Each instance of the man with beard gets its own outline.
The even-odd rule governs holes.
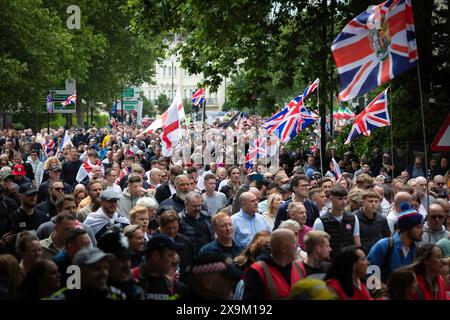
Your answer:
[[[95,235],[96,239],[98,239],[106,232],[111,229],[115,227],[122,231],[125,226],[129,225],[129,220],[124,217],[119,215],[117,211],[118,206],[117,203],[119,199],[119,195],[113,191],[109,190],[106,190],[101,193],[100,197],[101,203],[101,207],[96,211],[89,214],[84,222],[91,227]]]
[[[25,184],[20,187],[19,191],[20,207],[16,210],[15,215],[15,224],[14,231],[17,233],[26,230],[37,230],[39,226],[49,220],[48,216],[43,212],[36,209],[37,197],[37,190],[30,184]]]
[[[418,213],[415,209],[410,208],[408,204],[401,205],[402,211],[399,216],[397,222],[399,232],[395,233],[393,237],[385,238],[380,240],[373,245],[367,257],[371,265],[376,265],[380,267],[381,271],[381,279],[383,283],[385,283],[392,271],[410,264],[413,262],[417,248],[416,242],[422,241],[424,220],[422,215]]]
[[[65,214],[71,214],[75,219],[77,216],[77,209],[76,202],[75,198],[71,195],[63,195],[57,199],[56,204],[56,212]],[[43,224],[37,229],[36,234],[40,241],[41,240],[48,238],[55,229],[56,215],[51,220]],[[93,246],[96,246],[96,241],[95,236],[92,230],[89,226],[84,223],[77,221],[76,226],[80,227],[86,231],[91,241]]]
[[[189,191],[190,187],[190,178],[186,175],[182,174],[175,177],[175,186],[176,192],[169,198],[160,203],[160,208],[172,206],[174,210],[178,213],[184,210],[185,206],[186,195]]]
[[[83,222],[89,214],[90,213],[96,211],[100,206],[100,204],[99,197],[103,189],[102,186],[101,182],[97,180],[95,180],[88,183],[88,192],[89,204],[78,211],[77,218],[80,222]]]
[[[64,185],[62,181],[54,181],[50,183],[49,188],[49,197],[46,201],[41,203],[35,208],[45,213],[50,217],[48,218],[52,218],[58,214],[58,212],[56,208],[56,203],[58,199],[59,198],[63,196],[64,196]]]

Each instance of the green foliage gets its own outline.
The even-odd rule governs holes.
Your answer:
[[[159,113],[160,114],[164,113],[168,108],[169,108],[170,104],[169,98],[163,93],[161,93],[157,98],[155,104],[156,102],[156,106]]]
[[[44,104],[48,89],[62,89],[67,78],[77,80],[77,92],[79,100],[101,102],[110,105],[114,97],[119,98],[123,86],[134,84],[139,85],[145,82],[151,83],[154,75],[154,67],[157,60],[164,56],[164,46],[160,36],[151,36],[147,33],[132,32],[130,24],[132,15],[123,10],[126,0],[80,0],[75,3],[81,9],[81,28],[77,30],[67,30],[66,19],[70,16],[66,12],[68,6],[74,4],[71,0],[2,0],[0,15],[0,77],[0,110],[16,110],[19,103],[21,112],[40,112]],[[77,112],[79,123],[83,122],[83,113]]]
[[[147,116],[151,117],[155,117],[156,116],[156,112],[155,107],[151,102],[149,99],[147,99],[143,93],[142,91],[140,94],[140,98],[142,99],[143,103],[143,117],[147,115]]]

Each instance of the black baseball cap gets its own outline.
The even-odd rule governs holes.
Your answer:
[[[174,241],[172,238],[165,234],[160,233],[153,236],[150,239],[147,243],[145,249],[146,253],[149,253],[154,251],[160,248],[167,248],[172,250],[179,251],[184,248],[184,244],[179,243]]]
[[[19,193],[23,194],[27,196],[35,194],[38,192],[36,188],[30,183],[27,183],[20,186],[19,191]]]

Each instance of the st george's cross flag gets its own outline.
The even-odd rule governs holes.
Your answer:
[[[173,147],[177,145],[181,138],[180,118],[180,114],[179,109],[183,110],[182,112],[183,116],[184,114],[183,106],[181,96],[178,91],[171,105],[167,111],[166,116],[162,118],[163,131],[161,137],[162,151],[162,155],[166,157],[171,156],[173,151]]]

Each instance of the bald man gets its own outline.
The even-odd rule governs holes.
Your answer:
[[[282,228],[276,230],[272,233],[270,242],[271,248],[271,254],[267,257],[263,257],[263,259],[252,264],[247,272],[245,279],[244,300],[267,300],[284,299],[288,298],[293,285],[301,279],[305,277],[305,271],[303,265],[296,259],[298,242],[294,232],[289,229]]]
[[[433,185],[434,185],[433,189],[437,194],[439,198],[446,199],[447,201],[448,197],[448,194],[444,187],[446,183],[444,176],[440,175],[436,175],[433,180]]]
[[[256,233],[260,231],[267,231],[271,232],[271,229],[266,220],[258,211],[258,198],[254,193],[250,192],[243,192],[239,198],[240,207],[241,207],[240,211],[232,216],[232,221],[234,229],[234,240],[241,243],[246,246],[250,243]]]
[[[397,221],[399,215],[401,211],[402,211],[400,207],[403,202],[408,202],[406,203],[411,204],[412,198],[411,194],[408,193],[403,191],[400,191],[395,195],[394,200],[394,206],[389,213],[387,217],[389,228],[392,234],[394,234],[395,230],[395,225]]]
[[[415,192],[420,198],[421,204],[424,208],[427,212],[428,210],[428,204],[430,204],[434,203],[434,199],[433,197],[429,195],[427,197],[427,180],[423,177],[417,177],[415,180],[416,184],[415,185]]]
[[[428,244],[435,244],[442,239],[448,237],[450,233],[446,229],[444,225],[445,219],[447,218],[447,214],[444,208],[440,204],[434,203],[435,204],[430,204],[429,208],[428,221],[424,225],[424,231],[422,239],[420,243],[421,245]]]

